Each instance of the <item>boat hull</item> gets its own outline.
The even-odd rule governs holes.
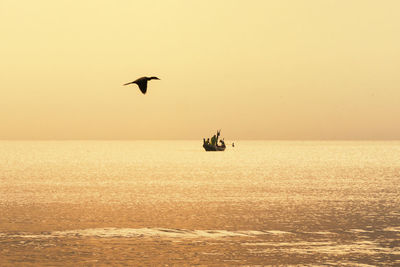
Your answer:
[[[210,145],[206,144],[203,144],[203,148],[207,151],[224,151],[226,147],[225,145],[223,146],[219,146],[208,144]]]

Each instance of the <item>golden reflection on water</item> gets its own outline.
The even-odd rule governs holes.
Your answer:
[[[228,147],[225,152],[204,152],[199,141],[0,141],[0,257],[6,263],[31,262],[60,264],[43,254],[54,255],[68,263],[102,262],[112,264],[120,262],[134,264],[189,263],[210,264],[218,262],[228,265],[235,264],[373,264],[382,263],[393,264],[399,261],[400,194],[398,181],[400,177],[400,142],[278,142],[250,141],[236,142],[236,148]],[[121,251],[109,257],[111,247]]]

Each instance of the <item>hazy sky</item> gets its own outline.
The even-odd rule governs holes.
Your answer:
[[[238,1],[230,0],[195,1],[177,0],[144,1],[100,0],[70,1],[39,0],[0,0],[0,139],[200,139],[221,128],[223,136],[232,139],[400,139],[400,1],[336,0],[271,1],[265,0]],[[150,81],[147,95],[142,95],[136,86],[121,86],[139,77],[157,75],[161,81]]]

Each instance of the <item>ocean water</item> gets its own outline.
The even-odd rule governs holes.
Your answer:
[[[219,266],[303,265],[328,266],[400,266],[400,142],[304,141],[238,141],[224,152],[204,152],[201,141],[0,141],[0,266],[25,264],[44,265],[100,265],[196,265]]]

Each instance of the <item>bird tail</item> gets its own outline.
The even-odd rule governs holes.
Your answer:
[[[130,82],[122,85],[125,85],[123,86],[131,84],[134,82]]]

